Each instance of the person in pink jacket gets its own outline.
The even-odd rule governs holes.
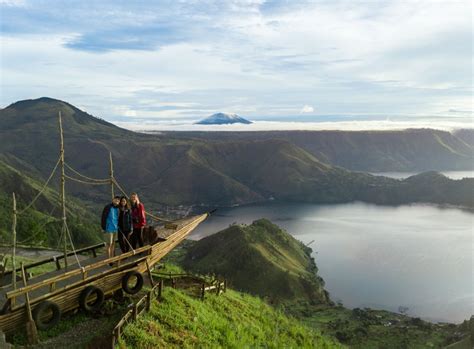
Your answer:
[[[146,225],[146,215],[144,205],[140,201],[137,193],[132,193],[130,197],[131,205],[132,218],[133,230],[130,243],[134,249],[138,247],[144,247],[143,236],[143,230]]]

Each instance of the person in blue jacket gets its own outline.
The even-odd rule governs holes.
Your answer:
[[[102,215],[101,225],[103,230],[104,230],[105,236],[106,247],[109,259],[114,256],[115,247],[114,245],[118,230],[119,218],[119,206],[120,198],[119,196],[115,196],[112,201],[112,203],[105,206],[103,210]]]

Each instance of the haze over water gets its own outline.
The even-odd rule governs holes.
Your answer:
[[[198,239],[221,230],[235,222],[248,224],[257,219],[266,217],[305,243],[314,242],[310,245],[321,275],[326,283],[326,287],[334,301],[341,301],[348,307],[368,307],[397,311],[399,306],[409,307],[408,314],[434,321],[460,322],[474,314],[473,266],[474,256],[473,222],[474,214],[462,210],[425,205],[383,206],[361,203],[351,203],[338,205],[278,204],[256,205],[219,210],[196,230],[191,238]]]

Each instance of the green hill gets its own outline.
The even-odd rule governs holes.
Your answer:
[[[150,312],[125,328],[123,341],[120,347],[133,348],[261,348],[338,348],[343,347],[328,336],[323,336],[318,332],[302,325],[298,320],[287,316],[271,307],[258,298],[230,290],[218,297],[210,295],[203,301],[189,296],[182,291],[166,288],[163,301],[152,305]]]
[[[189,249],[182,264],[185,269],[203,273],[214,273],[228,279],[233,288],[268,298],[272,301],[277,302],[282,300],[303,298],[315,303],[327,304],[329,300],[328,294],[324,289],[324,281],[317,274],[318,269],[311,255],[311,249],[266,219],[260,219],[247,226],[234,225],[220,232],[200,240]]]
[[[462,194],[469,190],[461,198],[451,195],[444,195],[445,190],[432,190],[433,195],[403,190],[411,185],[393,179],[372,176],[368,174],[353,172],[327,164],[327,155],[311,153],[287,139],[274,139],[263,133],[261,139],[234,139],[210,141],[213,135],[205,139],[176,137],[171,134],[157,135],[145,135],[121,129],[109,123],[94,117],[64,102],[48,98],[17,102],[0,111],[0,159],[27,175],[39,179],[47,176],[57,160],[59,143],[57,120],[58,110],[63,113],[65,134],[66,162],[83,173],[94,178],[106,178],[108,174],[108,156],[110,151],[113,155],[116,178],[126,190],[140,192],[142,200],[152,208],[173,205],[225,206],[258,202],[270,200],[322,203],[337,203],[357,200],[387,204],[394,204],[425,201],[463,205],[473,203],[465,197],[472,192],[470,182],[446,181],[446,188]],[[81,184],[68,182],[67,192],[89,202],[104,203],[109,200],[109,186],[86,187]],[[454,145],[438,135],[446,149],[457,149]],[[438,181],[424,183],[428,191]],[[409,193],[405,198],[393,193]]]

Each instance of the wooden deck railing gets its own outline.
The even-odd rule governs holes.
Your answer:
[[[146,295],[130,306],[130,308],[120,320],[114,328],[112,332],[112,340],[111,347],[114,348],[116,344],[120,339],[122,335],[124,327],[129,323],[137,320],[140,315],[150,310],[151,306],[151,302],[155,299],[160,300],[162,297],[165,279],[171,280],[172,288],[176,288],[176,282],[172,281],[181,278],[190,277],[202,282],[200,290],[201,299],[204,299],[204,293],[216,290],[216,296],[226,291],[227,283],[225,279],[223,280],[214,279],[208,283],[205,278],[205,277],[193,275],[194,274],[178,273],[153,273],[153,275],[161,277],[159,283],[152,287],[152,288]]]
[[[104,276],[127,268],[146,260],[151,249],[151,246],[146,246],[139,249],[114,257],[105,259],[89,265],[66,272],[55,277],[51,278],[23,287],[7,292],[6,295],[7,301],[9,301],[13,311],[15,308],[16,298],[25,294],[36,290],[45,287],[49,288],[50,291],[43,294],[38,298],[32,299],[30,303],[35,303],[39,301],[50,297],[64,291],[81,285],[85,283],[91,282]],[[67,284],[63,287],[59,288],[56,287],[57,283],[63,281],[67,280],[78,275],[82,275],[79,280]],[[99,273],[89,275],[90,272],[110,264],[111,263],[118,263],[115,268],[105,270]],[[139,258],[133,259],[129,263],[123,264],[119,263],[135,255],[139,255],[144,253],[144,256]]]
[[[60,260],[64,258],[64,253],[60,255],[54,256],[47,259],[42,260],[24,265],[25,272],[29,269],[53,262],[56,264],[56,268],[57,270],[61,269]],[[80,249],[75,251],[76,252],[71,252],[67,253],[67,257],[73,256],[75,253],[80,254],[88,252],[92,252],[93,256],[97,258],[97,254],[96,250],[105,246],[105,242],[98,244]],[[12,274],[13,270],[9,270],[4,272],[3,276],[6,276]],[[16,268],[16,272],[21,272],[21,268]]]

